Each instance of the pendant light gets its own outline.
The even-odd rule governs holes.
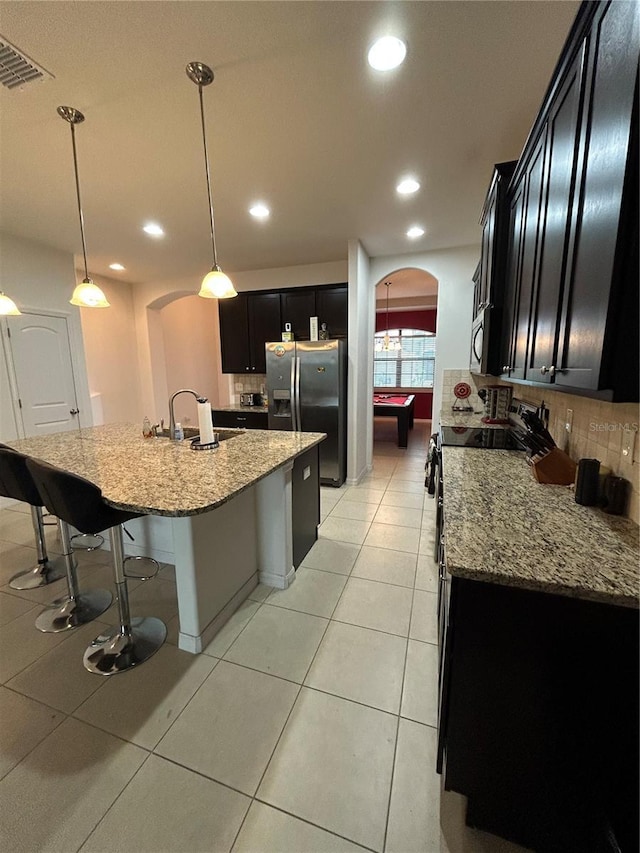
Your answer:
[[[210,85],[214,78],[212,69],[200,62],[191,62],[185,67],[188,78],[198,86],[205,165],[209,207],[209,214],[213,261],[212,269],[204,278],[198,295],[205,298],[230,298],[238,295],[230,279],[222,270],[218,263],[215,236],[214,215],[211,188],[210,172],[206,138],[203,99],[203,87]]]
[[[375,351],[397,351],[401,350],[401,344],[399,340],[391,340],[388,333],[389,327],[389,289],[391,285],[390,280],[384,283],[387,289],[386,296],[386,328],[384,337],[382,341],[378,340],[375,345]]]
[[[22,315],[20,311],[12,299],[4,294],[4,292],[0,291],[0,316],[13,316]]]
[[[70,303],[79,307],[100,308],[109,307],[109,303],[103,292],[91,279],[88,275],[83,214],[81,204],[75,137],[75,125],[84,121],[84,115],[78,110],[72,107],[64,106],[58,106],[57,113],[70,124],[77,198],[84,264],[85,278],[75,286]]]

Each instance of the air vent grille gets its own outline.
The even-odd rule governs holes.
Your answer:
[[[53,76],[22,53],[0,34],[0,83],[10,90],[38,80]]]

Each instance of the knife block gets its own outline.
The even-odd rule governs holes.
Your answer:
[[[577,465],[566,453],[555,447],[545,456],[532,464],[533,475],[538,482],[544,484],[572,485],[575,480]]]

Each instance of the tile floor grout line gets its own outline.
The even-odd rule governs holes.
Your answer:
[[[153,755],[153,753],[149,752],[140,765],[115,798],[104,813],[98,820],[91,830],[81,843],[76,849],[76,853],[78,853],[94,833],[126,791],[129,786],[140,772]]]
[[[356,841],[350,838],[313,822],[306,818],[304,818],[279,806],[276,806],[255,796],[254,801],[260,804],[276,810],[304,823],[357,846],[363,850],[373,853],[380,853],[373,848]],[[232,847],[231,853],[234,852]]]

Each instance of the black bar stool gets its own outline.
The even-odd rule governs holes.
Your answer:
[[[26,456],[1,443],[0,445],[0,496],[30,504],[37,556],[36,565],[13,576],[8,583],[11,588],[21,590],[35,589],[47,585],[64,577],[64,559],[49,560],[45,541],[41,498],[26,465]]]
[[[129,669],[145,661],[159,649],[166,637],[166,627],[160,619],[153,617],[131,619],[130,613],[122,533],[122,524],[145,514],[115,509],[106,503],[98,486],[81,477],[39,461],[29,459],[27,464],[47,508],[81,532],[92,533],[109,529],[114,577],[118,602],[119,624],[95,638],[85,651],[83,661],[86,669],[97,674],[112,675]]]

